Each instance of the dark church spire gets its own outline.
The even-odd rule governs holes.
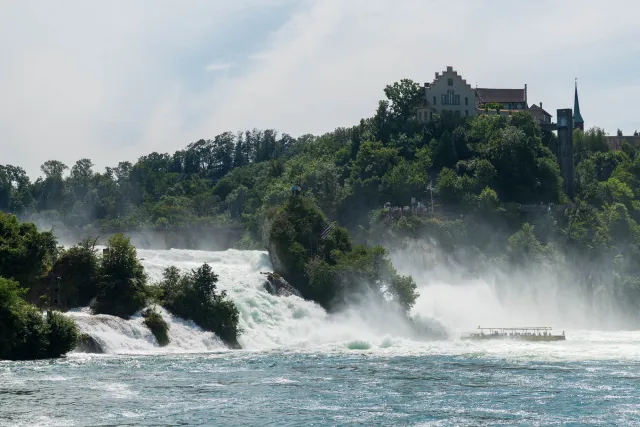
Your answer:
[[[580,112],[578,95],[577,88],[577,79],[576,77],[575,85],[574,108],[573,116],[574,128],[578,128],[582,130],[584,130],[584,121],[582,117]]]

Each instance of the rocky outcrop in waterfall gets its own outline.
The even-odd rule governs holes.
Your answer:
[[[275,272],[280,275],[288,275],[288,270],[284,264],[278,256],[277,246],[274,242],[269,242],[267,249],[270,262],[274,271]]]
[[[277,273],[266,273],[266,282],[264,283],[264,287],[270,294],[278,296],[288,296],[293,295],[301,297],[300,292],[290,284],[283,278]]]
[[[96,353],[100,354],[105,353],[103,346],[97,339],[90,335],[86,333],[81,333],[78,337],[76,345],[75,351],[79,352],[88,353]]]

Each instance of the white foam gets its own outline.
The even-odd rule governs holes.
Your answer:
[[[568,323],[557,322],[550,326],[559,332],[566,327],[567,341],[550,343],[510,342],[471,342],[454,339],[459,333],[476,327],[479,322],[495,322],[500,324],[486,324],[482,326],[512,326],[500,323],[515,319],[536,323],[542,322],[551,311],[545,309],[544,303],[536,305],[537,310],[531,310],[531,303],[504,307],[490,283],[482,280],[451,284],[443,280],[428,280],[399,263],[399,269],[403,274],[414,273],[421,295],[412,311],[412,315],[424,317],[432,316],[442,321],[454,338],[446,341],[420,341],[412,338],[411,330],[403,320],[381,309],[371,302],[361,301],[336,314],[329,315],[319,305],[294,296],[278,297],[269,294],[263,287],[264,277],[261,273],[271,270],[266,252],[229,250],[216,252],[185,250],[139,250],[138,254],[152,282],[159,280],[164,268],[173,265],[183,270],[194,269],[207,262],[219,276],[218,288],[226,290],[240,311],[240,326],[244,331],[238,339],[244,350],[260,351],[364,353],[374,355],[446,355],[473,354],[511,358],[534,358],[554,360],[609,359],[640,359],[640,332],[601,332],[567,327]],[[211,334],[160,309],[161,314],[170,325],[170,345],[161,349],[139,315],[128,321],[108,316],[91,316],[85,312],[72,313],[80,327],[104,343],[109,353],[155,353],[224,351],[224,346]],[[550,320],[569,319],[570,314]]]
[[[144,324],[144,320],[139,313],[135,315],[128,321],[114,316],[104,315],[91,315],[86,308],[82,310],[68,313],[73,317],[81,332],[89,334],[99,342],[107,353],[124,354],[173,353],[219,351],[226,348],[216,336],[199,328],[191,322],[185,321],[172,315],[159,306],[157,309],[169,326],[169,333],[170,343],[165,347],[159,347],[155,338],[151,332]]]

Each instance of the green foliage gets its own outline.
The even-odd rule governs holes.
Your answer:
[[[336,226],[323,236],[323,232],[327,227],[324,217],[311,200],[303,197],[291,197],[278,211],[272,220],[270,235],[270,247],[273,256],[280,261],[280,265],[276,265],[276,272],[283,275],[285,279],[294,284],[304,297],[315,301],[329,309],[345,297],[364,292],[370,292],[381,297],[386,294],[408,311],[414,303],[417,295],[415,282],[409,277],[399,276],[387,258],[385,250],[381,247],[367,248],[361,245],[352,246],[347,230]]]
[[[175,266],[168,267],[163,273],[163,280],[158,284],[163,292],[163,305],[171,312],[188,320],[192,320],[203,329],[213,332],[228,345],[234,348],[240,347],[237,341],[238,334],[241,332],[238,325],[239,321],[239,312],[235,305],[228,299],[225,291],[216,292],[218,277],[207,263],[198,268],[182,275]]]
[[[510,262],[517,265],[523,265],[527,263],[552,261],[556,253],[550,244],[544,245],[539,241],[534,232],[535,227],[525,222],[520,230],[511,236],[508,241],[507,254]]]
[[[33,223],[20,223],[15,216],[0,212],[0,276],[17,280],[24,286],[31,286],[44,274],[51,265],[57,253],[56,242],[53,232],[39,232]]]
[[[155,337],[160,347],[163,347],[169,344],[170,340],[168,334],[169,326],[158,312],[154,309],[148,309],[142,312],[142,316],[145,318],[144,323],[151,331]]]
[[[103,255],[98,274],[98,292],[91,310],[96,314],[109,314],[127,319],[136,312],[144,307],[147,298],[145,286],[147,278],[143,268],[138,259],[135,247],[130,244],[130,239],[121,234],[116,234],[108,240],[106,251]]]
[[[69,352],[75,348],[78,333],[77,328],[73,320],[60,313],[51,311],[47,313],[46,322],[49,333],[49,346],[46,353],[47,357],[52,358],[59,357]]]
[[[0,359],[17,360],[28,360],[59,357],[74,349],[77,336],[77,329],[72,320],[65,317],[59,313],[48,313],[45,319],[40,311],[25,302],[22,298],[25,294],[25,290],[21,288],[17,282],[0,277]]]
[[[58,308],[65,309],[88,306],[90,302],[98,293],[98,280],[100,260],[97,255],[95,247],[97,239],[93,238],[86,238],[78,244],[62,252],[52,267],[52,278],[49,282],[55,282],[59,287],[58,303],[54,305]]]
[[[467,118],[448,112],[434,115],[427,123],[416,120],[416,108],[424,103],[424,92],[416,82],[405,79],[387,86],[371,117],[321,135],[306,134],[296,138],[267,129],[224,134],[194,142],[173,153],[150,153],[131,163],[125,162],[95,173],[90,159],[81,159],[70,168],[58,161],[47,161],[42,167],[43,176],[31,183],[23,168],[0,164],[0,211],[15,213],[34,221],[72,229],[127,231],[150,228],[180,235],[187,230],[193,235],[219,227],[237,230],[237,248],[263,248],[272,242],[290,279],[305,295],[327,306],[350,288],[343,278],[353,274],[351,262],[367,271],[367,261],[376,258],[359,251],[341,231],[322,240],[316,237],[331,221],[345,226],[355,242],[394,243],[401,237],[422,237],[435,240],[451,257],[467,250],[479,259],[487,253],[518,266],[530,262],[549,262],[551,252],[573,258],[585,257],[589,265],[601,265],[624,291],[634,293],[636,277],[640,277],[640,258],[633,255],[640,244],[634,227],[640,219],[640,160],[636,148],[625,142],[617,152],[610,149],[602,128],[573,131],[576,191],[573,201],[562,191],[556,135],[542,129],[527,111],[500,115],[503,105],[484,105],[489,113]],[[79,246],[58,254],[52,233],[40,233],[33,227],[4,214],[0,218],[0,275],[15,279],[29,289],[28,301],[54,302],[52,290],[60,276],[61,308],[84,303],[92,294],[113,295],[106,304],[116,307],[118,291],[107,292],[100,257]],[[135,289],[121,294],[124,301],[138,301],[116,311],[129,314],[143,300],[139,276],[122,271],[112,273],[122,289]],[[393,207],[409,206],[413,197],[424,205],[432,203],[429,210],[414,214],[399,213]],[[291,205],[291,186],[301,186],[300,206]],[[95,258],[99,259],[94,292],[92,279],[81,285],[79,277],[91,277]],[[536,225],[535,232],[522,227],[527,223]],[[527,210],[522,206],[542,205],[539,209]],[[565,209],[554,209],[552,205],[569,204]],[[553,241],[553,248],[539,241]],[[387,201],[393,209],[382,209]],[[363,282],[370,277],[360,272]]]

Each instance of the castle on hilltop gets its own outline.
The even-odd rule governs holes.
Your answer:
[[[573,131],[577,129],[584,130],[584,121],[581,115],[576,80],[574,96],[574,108],[557,109],[557,123],[553,123],[551,114],[543,109],[542,102],[529,106],[527,84],[522,88],[474,88],[454,70],[452,66],[447,66],[446,70],[441,73],[436,71],[433,82],[424,84],[424,99],[416,111],[416,118],[422,122],[429,122],[437,115],[444,113],[452,113],[458,117],[471,117],[479,115],[494,115],[498,114],[508,117],[517,112],[524,111],[529,112],[545,131],[557,131],[558,142],[556,155],[563,180],[563,189],[567,195],[574,198],[575,190],[574,163],[573,154]]]
[[[543,108],[543,103],[529,105],[527,84],[522,88],[474,88],[456,71],[448,65],[444,72],[436,72],[433,82],[424,84],[424,97],[422,105],[417,109],[417,119],[424,122],[432,121],[434,115],[450,112],[459,117],[471,117],[483,114],[499,114],[507,117],[518,111],[527,111],[545,128],[555,131],[555,125],[552,121],[552,115]],[[577,89],[577,83],[575,89],[573,127],[584,130],[584,122],[580,113]]]

